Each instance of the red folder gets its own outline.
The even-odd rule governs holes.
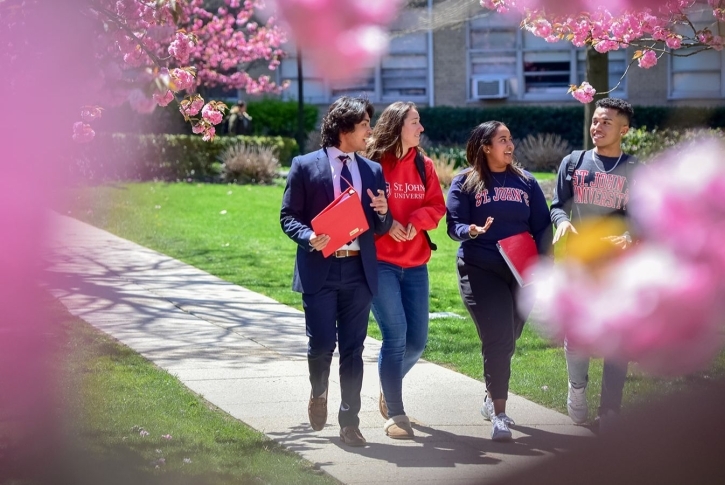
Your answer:
[[[330,235],[330,241],[321,252],[327,257],[346,243],[359,236],[369,228],[367,220],[364,213],[359,195],[353,188],[348,188],[316,216],[311,222],[312,228],[317,235]]]
[[[508,265],[520,286],[526,286],[533,283],[533,269],[538,260],[538,252],[533,238],[529,232],[523,232],[498,241],[497,246],[501,254]]]

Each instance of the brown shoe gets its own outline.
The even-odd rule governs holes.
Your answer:
[[[381,388],[379,398],[379,410],[381,414],[384,419],[389,419],[388,412],[387,404]]]
[[[349,446],[356,447],[366,446],[366,441],[362,434],[357,426],[345,426],[340,431],[340,438],[343,443]]]
[[[327,417],[327,401],[326,397],[321,397],[315,398],[311,395],[308,406],[308,415],[311,426],[315,431],[319,431],[323,429],[326,423]]]
[[[397,415],[387,421],[384,427],[385,434],[393,439],[413,439],[415,436],[408,417],[404,415]]]

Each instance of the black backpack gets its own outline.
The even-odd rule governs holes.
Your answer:
[[[423,155],[417,150],[415,158],[415,164],[423,185],[425,188],[426,184],[425,161]],[[433,243],[427,231],[422,231],[431,250],[433,251],[437,250],[437,244]]]

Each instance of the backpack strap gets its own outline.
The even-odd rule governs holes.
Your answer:
[[[423,156],[420,152],[416,150],[415,161],[416,168],[421,179],[423,185],[425,188],[426,184],[425,161]]]
[[[416,149],[415,162],[416,168],[423,184],[424,188],[426,187],[425,159],[420,151]],[[437,250],[437,244],[433,243],[427,231],[422,231],[425,238],[431,250],[433,251]]]
[[[585,151],[581,150],[575,150],[570,154],[567,166],[567,172],[566,181],[570,182],[573,178],[573,175],[577,167],[581,165]]]

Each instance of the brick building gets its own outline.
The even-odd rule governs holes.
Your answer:
[[[398,100],[414,101],[421,106],[495,106],[518,104],[557,105],[578,103],[567,92],[569,85],[581,83],[585,78],[585,52],[566,42],[548,43],[519,28],[519,16],[499,14],[482,9],[477,0],[412,0],[401,14],[394,25],[388,54],[359,78],[345,84],[331,84],[315,76],[312,67],[303,62],[304,96],[306,102],[327,105],[340,95],[366,93],[375,104],[382,106]],[[668,106],[681,105],[706,106],[725,105],[725,51],[710,50],[688,57],[663,56],[654,68],[647,70],[633,66],[612,95],[625,98],[636,105]],[[297,62],[293,45],[288,45],[289,53],[277,72],[278,80],[291,80],[291,87],[282,95],[287,99],[297,99]],[[609,71],[610,87],[614,87],[620,79],[633,53],[620,50],[609,53]],[[705,8],[702,13],[689,16],[698,27],[712,24],[711,10]]]

